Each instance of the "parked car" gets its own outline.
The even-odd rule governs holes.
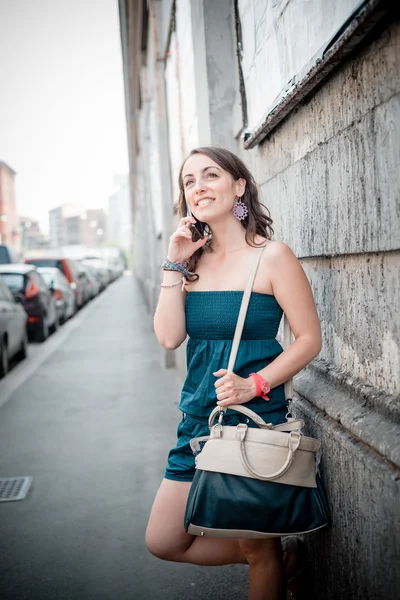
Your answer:
[[[15,357],[19,359],[23,359],[27,356],[28,348],[28,342],[26,325],[27,323],[27,315],[21,304],[16,301],[5,283],[0,276],[0,377],[3,377],[7,374],[9,366],[9,360]]]
[[[48,337],[49,333],[55,331],[59,326],[55,300],[35,266],[23,264],[14,264],[12,265],[0,265],[0,274],[4,281],[16,300],[20,302],[28,315],[27,326],[28,336],[42,342]]]
[[[84,280],[85,284],[85,300],[86,302],[94,298],[99,292],[100,288],[100,284],[98,279],[94,268],[90,266],[79,263],[79,272]]]
[[[79,275],[78,264],[74,260],[63,258],[54,258],[42,257],[40,258],[30,258],[25,260],[25,264],[30,264],[39,267],[47,267],[58,268],[63,273],[74,292],[76,300],[76,305],[78,309],[82,307],[84,303],[84,281]]]
[[[62,324],[76,313],[76,301],[74,292],[60,269],[51,267],[37,267],[37,271],[42,277],[50,291],[52,292],[56,303],[56,307],[59,320]]]
[[[94,257],[85,257],[81,262],[82,264],[90,266],[95,269],[100,286],[100,291],[106,288],[110,282],[110,278],[108,270],[102,260],[98,258]]]
[[[18,263],[19,261],[18,255],[16,251],[12,246],[5,244],[0,244],[0,264],[9,264]]]

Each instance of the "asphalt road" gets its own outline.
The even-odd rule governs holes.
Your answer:
[[[43,344],[30,347],[30,358],[16,366],[0,384],[0,477],[33,476],[33,483],[26,500],[0,503],[0,599],[5,600],[195,600],[223,599],[237,600],[246,598],[246,568],[242,566],[207,568],[160,561],[149,554],[144,545],[144,533],[153,498],[163,475],[168,449],[174,444],[176,427],[180,417],[177,407],[179,397],[180,383],[175,373],[161,367],[160,350],[152,330],[152,316],[146,312],[140,291],[132,276],[125,276],[116,282]]]

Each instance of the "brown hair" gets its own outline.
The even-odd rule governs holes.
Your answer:
[[[182,175],[184,166],[189,157],[198,154],[203,154],[209,157],[223,169],[231,174],[235,181],[241,178],[246,180],[246,184],[245,191],[241,199],[248,209],[248,216],[240,222],[246,231],[245,240],[250,246],[257,247],[263,244],[256,244],[254,240],[255,236],[259,235],[270,240],[274,232],[269,210],[261,204],[256,183],[252,175],[242,160],[229,150],[223,148],[212,146],[193,149],[183,162],[179,172],[179,197],[177,205],[177,212],[181,218],[187,216],[187,208],[185,196],[185,192]],[[206,245],[195,252],[189,260],[189,270],[194,271],[201,256],[206,249],[212,252],[211,239]]]

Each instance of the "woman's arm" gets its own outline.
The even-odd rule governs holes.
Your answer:
[[[154,329],[158,340],[161,345],[168,349],[174,350],[180,346],[186,338],[185,299],[186,295],[186,291],[182,291],[182,284],[178,283],[175,287],[162,287],[158,303],[154,317]],[[163,285],[170,285],[180,281],[182,278],[182,273],[175,271],[164,271]]]
[[[274,242],[266,248],[265,264],[272,284],[274,295],[285,313],[294,335],[294,341],[288,348],[266,367],[258,372],[268,382],[272,388],[287,381],[300,371],[318,355],[321,349],[322,343],[320,324],[309,282],[300,263],[290,248],[282,242]]]
[[[162,287],[154,318],[154,329],[158,340],[161,345],[168,349],[175,349],[179,347],[186,338],[186,327],[185,304],[186,293],[182,288],[182,283],[178,283],[182,278],[182,273],[177,271],[164,271],[162,286],[174,286],[172,287]],[[197,242],[192,242],[192,235],[190,229],[190,224],[195,222],[194,218],[190,216],[182,218],[179,222],[177,230],[171,236],[167,255],[170,262],[185,261],[189,258],[202,246],[207,242],[207,236]]]
[[[258,372],[273,388],[287,381],[296,374],[317,356],[321,349],[321,330],[310,285],[300,263],[290,248],[282,242],[273,242],[265,249],[260,268],[269,276],[273,289],[274,295],[285,313],[291,327],[295,340],[289,347],[267,366]],[[238,403],[244,403],[254,398],[256,391],[256,386],[253,378],[242,378],[233,373],[229,373],[222,369],[213,374],[219,378],[215,384],[217,393],[218,405],[223,406]]]

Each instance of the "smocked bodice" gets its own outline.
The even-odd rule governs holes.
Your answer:
[[[211,291],[202,292],[188,292],[186,299],[186,326],[189,337],[193,339],[224,340],[232,340],[234,335],[238,316],[243,295],[243,291]],[[273,295],[257,293],[253,292],[250,297],[242,338],[250,340],[275,339],[282,315],[282,309]]]
[[[235,329],[243,295],[242,291],[200,291],[187,293],[185,306],[186,314],[186,327],[189,338],[187,346],[187,375],[182,391],[180,409],[187,414],[206,419],[216,403],[216,397],[214,384],[217,378],[212,374],[222,368],[227,369]],[[283,350],[276,337],[283,311],[273,295],[252,292],[250,299],[242,336],[233,372],[242,377],[247,377],[250,373],[260,371],[279,355]],[[269,402],[261,398],[255,398],[245,405],[260,414],[279,409],[286,405],[283,384],[271,390]]]

